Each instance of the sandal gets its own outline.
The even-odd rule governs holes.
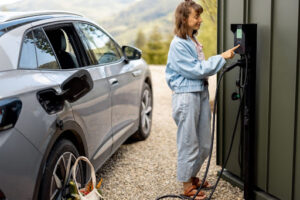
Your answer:
[[[193,177],[192,180],[192,184],[196,186],[197,189],[200,187],[202,182],[200,182],[199,178],[195,177]],[[206,180],[202,186],[202,189],[205,190],[209,190],[213,188],[213,186],[211,186]]]
[[[192,199],[193,197],[197,192],[196,186],[194,185],[192,185],[190,186],[184,190],[184,194],[181,194],[181,196],[186,198],[188,199]],[[195,200],[205,200],[206,198],[206,196],[204,192],[202,191],[200,191],[196,197]]]

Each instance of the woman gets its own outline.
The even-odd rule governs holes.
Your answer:
[[[211,140],[210,128],[211,124],[211,113],[209,101],[208,84],[207,78],[212,75],[216,74],[224,65],[227,59],[233,58],[234,52],[239,46],[237,46],[232,49],[228,50],[220,55],[213,56],[205,60],[201,45],[197,40],[195,36],[202,22],[201,15],[204,9],[192,0],[186,0],[179,4],[175,13],[175,35],[170,46],[166,70],[166,79],[169,86],[173,92],[172,97],[172,107],[173,111],[172,116],[178,128],[177,133],[177,148],[178,152],[177,169],[177,177],[178,181],[183,182],[183,192],[185,196],[193,197],[201,183],[196,176],[209,153]],[[196,198],[198,200],[205,198],[205,194],[201,191]],[[203,187],[211,186],[206,182]]]

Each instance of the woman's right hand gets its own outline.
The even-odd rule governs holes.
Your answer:
[[[241,46],[239,45],[238,45],[234,47],[233,48],[226,51],[221,54],[221,56],[225,59],[232,59],[234,57],[235,53],[234,51]]]

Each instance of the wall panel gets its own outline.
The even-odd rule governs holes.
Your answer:
[[[281,199],[291,199],[292,191],[293,152],[295,119],[294,121],[295,113],[297,63],[298,13],[298,2],[293,0],[287,0],[283,1],[274,1],[273,27],[272,52],[271,97],[270,124],[270,140],[269,169],[268,192],[273,195]]]
[[[267,0],[263,1],[259,0],[251,0],[249,7],[249,23],[255,23],[258,25],[257,30],[257,56],[256,79],[256,115],[255,119],[256,127],[256,148],[255,156],[257,164],[255,169],[256,173],[256,185],[263,190],[267,190],[267,185],[268,147],[269,111],[269,99],[270,76],[271,52],[270,54],[271,46],[271,34],[272,0]]]

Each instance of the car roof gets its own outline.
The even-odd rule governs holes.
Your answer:
[[[33,11],[29,12],[0,12],[0,37],[7,32],[20,26],[37,21],[53,18],[66,17],[84,17],[83,15],[75,13],[64,11]]]
[[[36,17],[36,18],[40,17],[49,16],[55,17],[64,16],[79,16],[83,17],[83,15],[81,14],[65,11],[57,11],[54,10],[50,11],[37,11],[19,12],[11,12],[3,11],[5,12],[0,12],[0,23],[7,22],[15,20],[27,18],[32,17]]]

